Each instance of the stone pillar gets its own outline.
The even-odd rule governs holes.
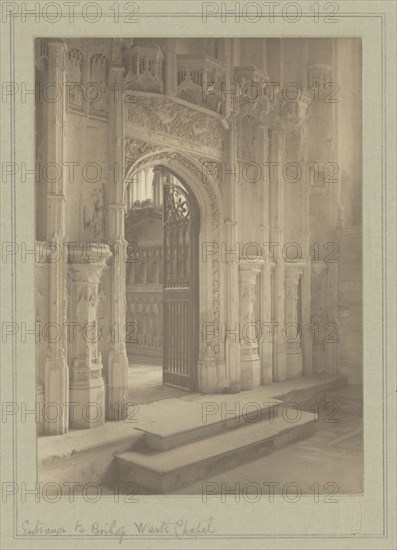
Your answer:
[[[282,252],[284,243],[283,227],[284,189],[282,174],[282,168],[284,164],[284,132],[278,129],[272,130],[271,157],[271,161],[277,163],[272,173],[270,182],[272,202],[270,206],[271,214],[271,243],[270,254],[271,258],[275,263],[275,290],[276,295],[275,316],[275,321],[277,325],[276,337],[273,346],[275,347],[274,360],[274,377],[276,382],[283,382],[286,378],[286,373],[285,342],[282,335],[284,326],[284,302],[285,290],[284,286],[285,276],[285,266]]]
[[[149,170],[150,169],[146,168],[144,170],[144,198],[145,200],[153,198],[152,197],[150,187]]]
[[[226,252],[225,257],[226,293],[228,304],[226,311],[225,349],[226,365],[226,377],[228,386],[231,391],[237,391],[241,389],[239,385],[240,377],[239,299],[239,286],[238,269],[239,255],[237,251],[238,233],[237,227],[238,211],[238,184],[236,180],[237,162],[236,148],[237,144],[236,127],[236,115],[232,113],[230,119],[230,128],[228,133],[227,146],[227,165],[228,171],[225,189],[225,198],[227,214],[227,219],[225,223],[226,232]]]
[[[35,277],[35,320],[41,328],[47,322],[48,300],[48,275],[50,262],[46,262],[46,256],[48,251],[46,247],[46,242],[40,241],[36,241],[36,249],[39,254],[36,254]],[[37,435],[44,435],[44,422],[45,386],[43,380],[45,380],[45,368],[46,352],[47,346],[44,338],[40,338],[36,343],[35,348],[36,374],[36,401],[39,405],[39,415],[37,423]]]
[[[327,374],[337,374],[339,365],[339,345],[338,312],[337,304],[338,296],[337,292],[338,284],[338,265],[335,261],[328,264],[327,291],[327,310],[328,318],[333,325],[331,324],[327,331],[331,333],[331,329],[334,325],[332,337],[326,337],[324,345],[325,347],[325,366]]]
[[[286,342],[286,378],[288,379],[302,376],[302,360],[301,337],[301,327],[298,326],[298,285],[302,270],[295,267],[288,267],[285,271],[285,319],[283,335]]]
[[[126,252],[127,242],[124,237],[124,156],[123,145],[124,141],[123,118],[123,101],[109,103],[111,126],[109,134],[110,157],[115,164],[116,170],[115,176],[110,172],[115,179],[112,189],[108,213],[108,241],[114,248],[115,252],[110,264],[110,272],[109,323],[111,327],[117,327],[117,336],[110,344],[108,359],[107,420],[121,420],[127,417],[128,365],[125,340],[126,310]],[[119,89],[123,88],[123,69],[120,65],[120,54],[113,59],[114,64],[110,72],[111,83]]]
[[[97,318],[98,289],[102,272],[106,265],[106,261],[111,255],[108,245],[92,243],[90,244],[75,244],[69,251],[70,297],[70,318],[78,323],[78,328],[73,334],[69,348],[70,354],[70,400],[73,407],[70,419],[71,427],[80,428],[93,428],[105,423],[105,389],[102,374],[102,359],[98,347],[98,341],[101,335]]]
[[[250,389],[259,386],[261,382],[261,378],[260,359],[258,349],[260,330],[255,318],[256,276],[260,273],[263,262],[262,258],[252,258],[241,260],[239,264],[239,286],[240,308],[240,341],[241,345],[240,354],[241,358],[240,365],[240,385],[242,390]]]
[[[111,235],[115,235],[110,240],[114,245],[117,256],[112,259],[110,266],[110,326],[117,326],[117,336],[110,344],[110,349],[108,359],[108,393],[107,416],[108,420],[123,420],[127,415],[128,365],[128,360],[126,350],[125,337],[126,315],[126,256],[125,252],[127,243],[124,238],[124,205],[110,204],[110,225]]]
[[[54,253],[58,261],[54,261],[49,264],[48,273],[48,323],[53,323],[60,331],[62,337],[48,344],[45,365],[44,395],[45,404],[55,403],[59,408],[60,413],[57,420],[44,419],[44,432],[49,435],[59,435],[68,431],[69,417],[68,403],[69,399],[69,372],[66,353],[66,251],[64,246],[65,236],[65,207],[64,184],[62,177],[54,181],[46,181],[47,187],[46,237],[47,245]],[[47,154],[46,162],[59,166],[63,166],[63,136],[65,117],[65,108],[63,100],[47,104],[47,123],[46,132],[47,142],[46,146]],[[48,82],[57,85],[59,89],[64,89],[64,67],[65,45],[61,40],[52,39],[48,40]]]
[[[273,330],[270,324],[273,320],[271,302],[272,298],[271,279],[271,259],[268,246],[262,244],[263,250],[263,258],[264,262],[260,280],[261,288],[260,319],[261,323],[266,323],[267,328],[263,327],[259,345],[259,352],[261,363],[261,381],[263,385],[268,385],[272,383],[273,377]],[[269,203],[270,203],[269,186],[269,174],[263,169],[263,178],[258,183],[258,202],[260,206],[259,210],[258,243],[269,243],[270,218]],[[257,143],[257,158],[260,166],[265,166],[269,159],[268,148],[269,150],[268,128],[261,124],[258,127],[256,139]]]
[[[161,182],[160,173],[158,170],[154,170],[153,175],[153,204],[155,208],[159,208],[160,206],[160,188]]]
[[[310,329],[311,319],[311,272],[312,268],[311,263],[312,259],[310,253],[310,181],[305,180],[302,185],[302,191],[304,207],[302,212],[303,244],[304,264],[302,279],[302,341],[303,363],[303,375],[311,375],[313,371],[312,362],[312,343],[313,335]]]

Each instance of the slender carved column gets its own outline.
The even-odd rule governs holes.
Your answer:
[[[70,420],[72,427],[81,428],[93,428],[105,423],[105,394],[104,381],[102,377],[102,359],[98,347],[98,341],[101,336],[97,319],[98,289],[102,272],[106,265],[106,261],[111,255],[108,245],[93,243],[95,244],[75,244],[69,252],[70,298],[70,315],[72,320],[78,323],[78,330],[74,331],[69,348],[70,352],[70,398],[73,408]]]
[[[108,358],[108,397],[107,418],[111,420],[120,420],[126,417],[127,392],[128,388],[128,360],[126,352],[125,336],[126,314],[126,257],[125,253],[127,242],[124,238],[124,204],[110,204],[110,228],[113,238],[109,238],[114,245],[118,255],[113,258],[110,267],[110,326],[117,326],[117,338],[110,343],[110,350]]]
[[[40,241],[36,241],[36,248],[38,255],[36,253],[35,278],[35,319],[41,328],[47,321],[48,297],[47,293],[48,285],[48,268],[50,264],[45,261],[47,249],[45,242]],[[37,424],[37,434],[40,435],[44,434],[44,416],[43,416],[45,400],[45,386],[43,381],[45,380],[45,367],[46,343],[42,337],[36,343],[35,349],[36,371],[36,401],[39,405],[40,412]]]
[[[332,337],[326,337],[324,345],[325,347],[325,358],[326,372],[330,374],[335,374],[338,372],[339,360],[338,342],[339,338],[338,329],[336,324],[337,316],[337,292],[338,270],[338,264],[335,262],[330,262],[328,268],[328,275],[327,279],[328,283],[327,294],[327,313],[330,320],[336,328],[333,332]]]
[[[126,322],[126,250],[127,242],[124,237],[124,161],[123,140],[124,136],[123,127],[123,99],[109,103],[109,111],[111,119],[111,130],[109,138],[110,156],[114,163],[115,169],[114,174],[116,180],[112,186],[111,197],[108,213],[109,218],[108,233],[108,242],[114,247],[115,253],[110,264],[110,285],[109,318],[110,326],[116,329],[118,336],[110,344],[110,349],[108,357],[108,379],[107,416],[108,420],[123,420],[127,414],[128,366],[124,331]],[[114,61],[115,65],[111,69],[110,79],[112,84],[122,91],[123,83],[123,69],[119,64],[121,59],[117,55]]]
[[[285,271],[285,314],[284,337],[287,341],[286,346],[286,378],[294,378],[302,375],[302,365],[301,332],[298,321],[298,285],[302,270],[298,268],[289,266]]]
[[[312,272],[310,249],[309,251],[310,241],[310,229],[309,225],[310,215],[310,182],[306,180],[302,185],[303,203],[303,218],[302,222],[303,232],[303,247],[304,261],[305,265],[303,269],[302,284],[302,340],[303,362],[303,374],[308,375],[312,374],[312,332],[310,329],[311,303],[311,270]]]
[[[250,258],[239,262],[239,285],[240,307],[241,356],[240,371],[240,381],[241,389],[246,390],[259,386],[261,382],[260,369],[260,358],[258,353],[259,329],[255,317],[255,312],[256,278],[261,269],[263,262],[263,258]]]
[[[227,182],[225,187],[227,216],[226,227],[226,252],[225,256],[226,262],[226,291],[228,298],[228,306],[226,314],[225,348],[226,356],[226,377],[229,382],[229,386],[235,391],[239,389],[240,371],[240,352],[239,329],[239,309],[238,256],[237,249],[238,233],[237,229],[238,209],[238,184],[236,180],[237,161],[236,150],[237,143],[236,128],[236,116],[233,112],[230,117],[230,129],[228,133],[227,146],[227,165],[229,173],[227,175]]]
[[[150,169],[146,168],[144,170],[144,197],[142,197],[146,200],[153,197],[152,196],[150,186],[149,174],[149,170]]]
[[[54,324],[60,331],[62,337],[48,344],[45,366],[45,404],[56,403],[59,413],[57,420],[45,418],[44,427],[45,433],[55,435],[62,434],[68,431],[69,371],[67,363],[66,348],[66,252],[64,248],[65,232],[65,199],[63,181],[61,177],[47,182],[47,212],[46,239],[49,247],[53,250],[58,260],[49,264],[48,273],[48,322]],[[63,127],[65,115],[63,100],[47,104],[47,127],[46,131],[47,139],[47,162],[59,166],[63,166]],[[50,39],[48,43],[48,83],[57,84],[58,88],[63,90],[65,45],[61,40]]]
[[[284,297],[285,291],[284,287],[285,271],[284,259],[282,254],[284,241],[283,232],[284,187],[283,180],[281,175],[284,162],[284,132],[280,130],[273,130],[271,147],[272,155],[272,162],[277,163],[274,170],[271,174],[271,194],[272,200],[271,207],[272,213],[271,236],[271,247],[273,258],[276,264],[275,269],[275,284],[276,302],[275,321],[278,323],[277,338],[274,343],[278,352],[274,354],[274,365],[275,381],[280,382],[286,380],[285,351],[285,342],[283,338],[282,333],[284,326]]]
[[[333,81],[334,70],[332,66],[322,61],[308,65],[308,85],[316,89],[317,99],[311,103],[311,128],[317,138],[308,142],[308,158],[316,167],[313,175],[319,175],[318,168],[323,172],[324,188],[320,190],[313,184],[311,192],[321,210],[321,219],[313,219],[311,228],[312,240],[324,243],[324,248],[336,239],[335,230],[338,224],[343,224],[343,210],[340,204],[340,176],[335,172],[336,182],[333,176],[331,184],[327,182],[326,171],[328,166],[338,166],[338,156],[341,152],[338,147],[337,108],[338,103],[328,102],[325,98],[328,88],[328,84]],[[322,317],[323,322],[336,321],[337,311],[337,263],[327,264],[328,270],[326,274],[327,288],[322,290],[323,295],[323,313],[318,312],[316,316]],[[315,367],[324,362],[326,371],[330,373],[337,373],[338,363],[338,354],[336,342],[325,342],[321,345],[317,343],[313,345],[313,355],[316,359]],[[317,259],[313,264],[313,272],[320,274],[321,268]],[[316,304],[317,296],[313,305],[313,311],[320,310]],[[324,271],[321,277],[325,277]]]
[[[270,219],[269,217],[270,213],[269,209],[270,201],[269,177],[265,167],[269,159],[268,156],[269,143],[268,134],[268,127],[259,124],[257,134],[257,156],[259,165],[263,168],[263,179],[258,182],[258,201],[260,206],[259,213],[258,242],[262,243],[263,249],[263,256],[264,262],[260,279],[261,289],[260,296],[261,298],[260,311],[261,322],[266,324],[269,328],[264,328],[262,332],[259,344],[259,353],[261,361],[261,380],[263,385],[268,385],[272,383],[273,375],[273,345],[272,341],[273,331],[270,324],[272,322],[271,313],[271,298],[272,300],[270,255],[268,246],[263,244],[269,242]]]

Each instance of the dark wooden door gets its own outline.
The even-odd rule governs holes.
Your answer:
[[[163,289],[163,383],[172,386],[191,391],[197,391],[197,371],[199,332],[198,313],[198,243],[199,221],[198,209],[194,196],[188,191],[180,186],[166,183],[163,189],[163,228],[164,248],[163,252],[164,264]]]

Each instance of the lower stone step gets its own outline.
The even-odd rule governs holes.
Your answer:
[[[140,451],[132,451],[121,454],[116,458],[118,465],[118,477],[121,482],[132,482],[136,484],[138,493],[170,494],[173,490],[181,488],[196,481],[205,479],[217,473],[226,471],[242,464],[253,461],[261,457],[287,445],[294,441],[308,437],[315,431],[315,417],[313,413],[303,413],[299,420],[293,424],[282,417],[275,417],[273,421],[264,421],[231,430],[215,436],[166,451],[158,452],[146,447]]]

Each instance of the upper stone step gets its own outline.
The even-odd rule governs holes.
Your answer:
[[[199,403],[188,403],[185,414],[175,415],[174,411],[159,418],[154,422],[140,423],[138,429],[143,430],[145,435],[144,441],[147,447],[155,450],[166,451],[184,445],[220,434],[231,429],[238,428],[274,418],[278,415],[281,401],[276,399],[264,399],[262,394],[257,400],[251,395],[245,397],[242,393],[234,395],[217,396],[217,400],[211,400],[211,396]]]

